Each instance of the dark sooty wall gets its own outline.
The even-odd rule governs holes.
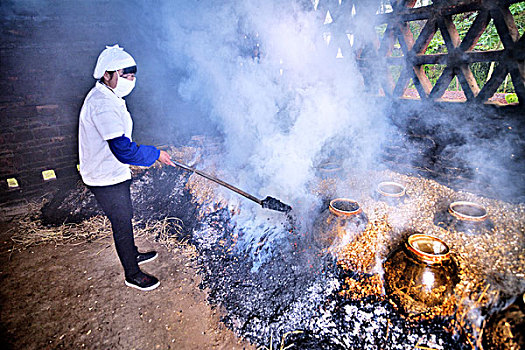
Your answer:
[[[94,82],[91,75],[98,55],[106,45],[118,43],[132,53],[138,62],[145,62],[138,70],[148,70],[147,65],[155,63],[142,58],[155,52],[155,15],[139,5],[132,6],[126,1],[89,0],[65,1],[52,5],[45,1],[16,0],[0,2],[0,158],[0,205],[4,207],[26,201],[54,188],[60,188],[64,183],[79,180],[77,168],[78,161],[77,142],[78,114],[84,98]],[[137,88],[134,93],[135,109],[148,108],[148,101],[143,90]],[[42,174],[46,170],[55,170],[57,180],[44,181]],[[145,129],[142,125],[147,124],[148,119],[135,120],[136,130]],[[18,182],[19,188],[9,188],[7,180],[14,177]],[[138,21],[148,28],[151,32],[138,31]]]

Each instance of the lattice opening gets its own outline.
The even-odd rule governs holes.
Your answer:
[[[471,27],[471,25],[478,16],[480,11],[473,11],[471,12],[467,12],[453,15],[452,20],[456,28],[461,41],[463,41]]]
[[[462,92],[462,88],[460,83],[459,82],[459,78],[456,76],[454,76],[454,77],[451,81],[447,89],[447,91],[456,92]],[[464,97],[464,93],[462,96]]]
[[[436,64],[432,65],[423,65],[425,74],[428,78],[433,86],[434,86],[442,75],[446,67],[446,65]]]
[[[429,0],[417,0],[414,5],[413,8],[417,8],[427,6],[429,6],[433,4],[433,1]]]
[[[477,83],[480,88],[483,88],[486,83],[491,77],[494,70],[498,63],[494,61],[490,62],[475,62],[469,65],[470,70],[472,71],[476,79]]]
[[[409,99],[421,99],[419,93],[415,87],[415,85],[413,79],[410,79],[407,85],[407,86],[403,92],[402,98]]]
[[[384,37],[386,30],[388,26],[385,22],[384,24],[378,25],[374,27],[375,30],[378,37],[379,41],[382,41]]]
[[[440,30],[438,29],[434,35],[433,36],[428,46],[424,52],[426,54],[444,54],[448,52],[447,47]]]
[[[498,50],[502,48],[501,40],[494,23],[493,19],[491,19],[485,30],[484,30],[475,46],[472,51],[482,52],[490,50]]]
[[[489,102],[504,104],[514,104],[518,102],[513,83],[511,74],[507,74],[493,95],[489,98]]]
[[[391,2],[392,1],[381,1],[378,9],[376,13],[379,14],[385,14],[393,12],[393,8]]]
[[[502,93],[513,93],[515,92],[514,85],[513,83],[511,74],[507,74],[507,75],[504,81],[500,86],[500,88],[498,88],[497,92]]]
[[[520,37],[522,37],[525,33],[525,1],[524,1],[511,5],[509,8],[510,11],[515,20],[515,23],[517,27]]]
[[[393,85],[397,84],[398,81],[400,77],[403,67],[401,66],[396,65],[392,65],[388,67],[390,72],[391,77]]]
[[[409,23],[409,27],[415,41],[418,39],[421,33],[427,22],[427,20],[419,20],[417,21],[410,21]]]
[[[404,53],[400,42],[399,39],[396,39],[392,46],[391,51],[390,57],[403,57],[404,55]]]

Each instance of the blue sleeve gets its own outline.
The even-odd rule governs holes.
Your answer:
[[[119,161],[126,164],[142,166],[149,166],[153,165],[160,155],[160,150],[159,150],[153,146],[143,145],[139,145],[123,135],[122,136],[108,140],[109,146],[112,152]]]

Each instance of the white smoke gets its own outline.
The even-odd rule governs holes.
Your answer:
[[[226,150],[221,164],[227,169],[229,179],[248,191],[260,196],[270,195],[292,203],[304,203],[305,186],[312,177],[316,159],[320,158],[321,150],[328,154],[333,147],[346,148],[344,158],[351,160],[352,166],[364,168],[373,161],[378,150],[384,123],[380,113],[372,112],[362,94],[362,78],[356,66],[348,38],[341,48],[342,58],[336,58],[336,39],[329,46],[325,40],[327,28],[323,21],[326,13],[314,10],[312,3],[252,1],[204,2],[190,1],[178,7],[165,3],[166,22],[172,42],[166,43],[172,53],[186,69],[186,77],[180,85],[179,92],[184,98],[197,104],[217,122],[225,138]],[[348,37],[346,32],[331,32],[332,37]]]
[[[164,3],[165,25],[168,30],[168,42],[164,43],[176,66],[186,70],[178,92],[184,99],[193,103],[208,114],[219,126],[225,141],[225,151],[220,162],[225,179],[260,198],[270,195],[292,206],[302,225],[308,227],[313,219],[309,214],[320,200],[305,189],[315,174],[316,163],[338,150],[338,156],[354,169],[369,168],[374,162],[380,146],[385,123],[382,116],[363,96],[363,79],[358,70],[352,50],[354,35],[348,32],[348,26],[339,25],[335,27],[326,21],[328,11],[339,11],[339,1],[332,1],[329,6],[316,6],[310,2],[232,1],[208,2],[188,1],[175,7],[171,2]],[[255,270],[271,253],[271,247],[282,237],[288,234],[286,225],[281,224],[282,214],[269,213],[254,206],[236,217],[237,229],[241,232],[238,247],[252,254]]]

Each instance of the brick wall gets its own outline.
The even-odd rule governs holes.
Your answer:
[[[142,63],[139,72],[150,64],[145,56],[146,51],[149,58],[155,45],[150,31],[156,31],[154,10],[143,11],[146,4],[139,1],[82,0],[55,2],[51,5],[43,1],[18,0],[0,2],[0,188],[1,206],[22,202],[79,179],[77,168],[78,159],[77,142],[78,114],[84,98],[94,82],[91,75],[98,55],[105,45],[118,43],[134,55],[137,61]],[[146,96],[146,89],[136,89],[133,95],[136,105],[147,110],[149,100]],[[57,180],[45,182],[42,177],[42,170],[55,170]],[[20,187],[11,190],[7,184],[7,178],[16,178]],[[150,123],[146,117],[135,121],[138,126]],[[145,23],[149,25],[139,28],[136,23]]]

